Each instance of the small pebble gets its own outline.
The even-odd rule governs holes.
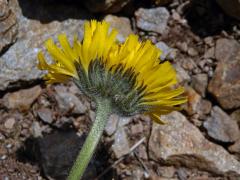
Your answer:
[[[6,147],[8,149],[10,149],[14,146],[11,144],[7,144]]]
[[[10,118],[6,120],[4,124],[5,128],[10,129],[12,129],[15,123],[15,119],[14,118]]]
[[[0,160],[4,160],[7,159],[7,155],[2,155],[1,157],[0,155]]]
[[[188,49],[188,55],[192,56],[193,57],[198,55],[198,51],[195,49],[191,47]]]
[[[205,45],[206,44],[210,46],[210,47],[214,46],[214,42],[212,37],[208,37],[204,38]]]
[[[10,178],[6,176],[5,176],[3,180],[10,180]]]

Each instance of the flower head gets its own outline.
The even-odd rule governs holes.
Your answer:
[[[48,65],[41,51],[38,55],[40,69],[49,71],[45,78],[49,83],[62,82],[72,79],[80,89],[88,96],[92,98],[106,98],[110,100],[115,111],[124,115],[133,115],[137,113],[142,113],[149,114],[156,122],[161,123],[160,115],[168,113],[174,110],[178,110],[180,104],[186,102],[186,98],[182,95],[185,90],[181,87],[176,87],[177,80],[175,70],[169,62],[160,63],[159,58],[161,54],[161,50],[154,46],[150,41],[140,42],[137,35],[130,35],[123,44],[119,44],[116,40],[117,31],[114,29],[110,30],[109,24],[104,21],[98,22],[93,20],[84,24],[84,36],[82,42],[75,37],[72,46],[68,41],[66,35],[62,34],[58,36],[60,47],[55,44],[52,39],[46,41],[45,46],[52,58],[54,63]]]

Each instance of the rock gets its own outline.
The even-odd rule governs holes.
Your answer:
[[[124,42],[126,37],[133,33],[132,29],[131,28],[131,23],[129,19],[124,17],[120,17],[111,15],[107,15],[104,19],[106,22],[110,23],[111,27],[117,29],[119,33],[117,36],[117,38],[120,42]]]
[[[159,172],[159,176],[160,175],[165,178],[173,178],[175,173],[176,173],[176,169],[172,166],[160,166],[159,168],[158,166],[157,172]]]
[[[150,158],[156,161],[163,162],[169,165],[185,166],[189,168],[196,168],[204,170],[218,174],[224,174],[231,171],[239,174],[240,164],[238,161],[223,148],[221,146],[214,144],[206,139],[204,137],[197,127],[193,125],[187,120],[185,116],[178,112],[173,112],[168,115],[163,116],[160,118],[166,121],[164,122],[169,122],[165,125],[159,125],[155,123],[153,125],[151,135],[149,141],[149,154]],[[220,162],[219,157],[222,157]]]
[[[162,52],[162,53],[160,57],[161,60],[167,60],[165,59],[170,60],[174,60],[176,56],[176,50],[172,48],[171,48],[164,43],[164,42],[161,41],[155,44],[157,48],[158,47]]]
[[[52,111],[50,109],[44,108],[40,108],[42,109],[38,109],[37,112],[37,113],[39,117],[43,122],[51,124],[53,122]]]
[[[40,6],[36,1],[36,4],[28,2],[21,4],[21,6],[28,6],[24,8],[24,12],[27,13],[34,12],[34,14],[29,15],[34,18],[29,19],[22,15],[20,9],[21,9],[17,3],[21,3],[18,1],[16,1],[15,10],[16,8],[16,15],[18,19],[19,26],[18,41],[9,48],[7,52],[3,54],[0,58],[0,91],[6,90],[7,88],[20,87],[24,84],[30,83],[42,77],[43,72],[37,69],[37,59],[36,57],[39,50],[43,48],[43,42],[52,36],[56,41],[58,34],[65,32],[72,39],[74,34],[78,34],[81,40],[83,33],[83,20],[77,19],[69,19],[69,17],[72,17],[74,13],[82,14],[82,10],[79,9],[79,7],[75,7],[75,9],[69,8],[66,9],[64,5],[64,11],[60,5],[50,9],[46,6]],[[64,15],[68,13],[67,20],[64,20]],[[41,19],[44,17],[43,23],[39,20],[34,19]],[[62,13],[54,13],[59,10]],[[62,18],[59,22],[59,14]],[[39,16],[41,17],[34,17]]]
[[[61,117],[54,122],[54,126],[60,129],[68,129],[70,125],[71,127],[72,123],[73,125],[74,119],[73,117],[69,117],[63,116]]]
[[[214,40],[212,36],[207,36],[209,37],[205,37],[204,40],[205,44],[206,44],[211,47],[215,46],[214,45]]]
[[[226,0],[216,0],[216,1],[224,11],[224,12],[230,16],[231,16],[239,20],[240,20],[240,1],[238,0],[234,0],[230,1]]]
[[[190,87],[189,86],[186,90],[186,94],[187,94],[188,101],[186,105],[186,107],[187,105],[186,110],[189,115],[192,115],[198,112],[202,98],[201,97],[195,90]]]
[[[167,9],[163,7],[157,7],[159,8],[145,9],[141,8],[136,11],[135,13],[137,25],[137,27],[145,31],[152,31],[157,33],[162,34],[167,31],[168,28],[167,23],[170,15]]]
[[[186,53],[188,50],[188,44],[185,42],[177,42],[176,45],[177,48],[182,52]]]
[[[240,109],[235,110],[234,112],[232,112],[230,116],[233,120],[237,122],[240,128]]]
[[[39,123],[36,121],[34,121],[31,128],[32,133],[33,137],[38,138],[38,137],[42,137],[42,128],[41,128]]]
[[[0,52],[5,48],[15,42],[17,37],[18,27],[16,16],[15,14],[10,8],[7,0],[0,0],[0,10],[1,8],[0,15]]]
[[[61,111],[64,113],[66,113],[70,112],[74,114],[82,114],[86,113],[87,109],[87,108],[83,101],[81,101],[78,97],[73,94],[69,92],[62,86],[57,86],[55,87],[56,93],[54,94],[60,110]]]
[[[216,42],[215,54],[216,58],[218,61],[222,61],[226,62],[228,61],[236,55],[239,50],[240,46],[238,42],[235,40],[231,39],[221,38],[220,40],[219,38]]]
[[[42,90],[40,86],[36,86],[29,89],[20,90],[13,93],[7,93],[3,98],[3,102],[4,106],[5,106],[9,109],[18,109],[21,111],[27,111],[31,106],[34,101],[38,98],[41,93]]]
[[[4,127],[8,129],[12,129],[13,128],[16,121],[15,118],[10,118],[6,120],[4,124]]]
[[[189,75],[188,76],[188,72],[184,70],[181,66],[182,65],[177,64],[175,65],[174,66],[177,73],[177,78],[179,83],[183,85],[184,84],[190,82],[191,79]]]
[[[210,47],[212,48],[207,49],[204,54],[204,58],[207,59],[211,58],[209,59],[215,59],[215,47]]]
[[[205,97],[205,94],[208,83],[208,75],[206,74],[196,74],[198,75],[193,75],[192,78],[192,87],[203,97]]]
[[[210,101],[203,99],[202,99],[200,103],[200,108],[199,106],[198,112],[200,116],[201,119],[205,119],[206,118],[201,118],[201,115],[206,115],[210,113],[212,108],[212,103]]]
[[[182,64],[181,64],[184,69],[188,71],[192,71],[197,68],[197,65],[195,61],[191,58],[184,58]]]
[[[141,122],[137,123],[139,124],[135,124],[131,126],[131,133],[134,135],[139,134],[143,132],[143,126]]]
[[[130,117],[120,117],[119,121],[117,126],[120,127],[122,127],[128,124],[132,121],[132,118]]]
[[[231,109],[240,107],[240,60],[239,62],[240,54],[240,44],[236,42],[238,41],[232,40],[222,39],[217,41],[216,50],[216,52],[215,52],[217,60],[219,60],[218,64],[211,81],[210,82],[208,87],[208,91],[213,95],[224,109]]]
[[[109,120],[107,122],[105,129],[105,133],[109,136],[110,136],[116,131],[117,127],[117,126],[119,119],[118,115],[114,114],[112,114],[111,116],[110,114]]]
[[[114,135],[114,142],[112,146],[112,149],[117,159],[118,158],[119,158],[124,155],[128,153],[129,153],[130,149],[129,144],[127,137],[127,136],[123,127],[122,127],[118,129]]]
[[[199,54],[197,50],[191,47],[187,50],[189,56],[196,57],[194,56],[198,56],[198,54]]]
[[[141,144],[143,145],[139,145],[137,149],[134,151],[137,153],[138,157],[144,160],[148,160],[147,150],[145,145]]]
[[[131,0],[110,0],[112,1],[106,0],[87,0],[89,1],[84,1],[85,5],[88,9],[90,11],[95,13],[100,12],[115,13],[121,11],[123,7],[127,5]]]
[[[204,128],[206,128],[208,135],[212,138],[216,140],[221,142],[230,143],[235,142],[239,137],[240,139],[240,131],[236,121],[234,121],[223,111],[217,106],[214,106],[211,112],[211,116],[204,122]]]
[[[229,146],[228,150],[232,153],[234,153],[238,158],[240,161],[240,139],[238,139],[233,145]]]

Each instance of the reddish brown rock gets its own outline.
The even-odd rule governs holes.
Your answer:
[[[237,155],[240,160],[240,139],[237,140],[239,141],[237,141],[232,145],[228,148],[229,151]]]
[[[240,107],[240,52],[240,44],[233,40],[222,39],[217,41],[216,50],[216,57],[219,61],[217,65],[217,67],[211,80],[208,87],[208,91],[213,95],[224,109],[230,109]]]
[[[35,86],[35,87],[28,89],[26,89],[14,92],[15,93],[7,93],[3,98],[3,102],[4,106],[5,106],[9,109],[18,109],[22,111],[25,111],[29,109],[32,104],[38,97],[41,93],[42,90],[40,86]]]

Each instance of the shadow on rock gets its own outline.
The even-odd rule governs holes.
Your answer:
[[[80,149],[85,141],[86,135],[79,136],[73,131],[58,131],[54,133],[47,135],[42,138],[30,138],[26,140],[23,146],[18,150],[17,154],[20,161],[25,162],[29,162],[33,164],[37,164],[41,169],[43,176],[48,177],[59,180],[65,180],[71,168],[73,163],[77,156]],[[108,162],[108,155],[105,149],[101,146],[97,151],[94,158],[93,158],[84,174],[83,180],[96,178],[105,168],[109,166]],[[113,171],[109,171],[106,175],[99,179],[109,180],[113,178]]]
[[[92,19],[93,15],[84,8],[80,0],[75,1],[71,0],[40,0],[42,1],[36,0],[30,0],[32,1],[24,0],[18,0],[20,6],[22,10],[23,15],[28,18],[31,19],[39,20],[43,23],[47,23],[55,20],[59,21],[63,21],[67,19]]]

